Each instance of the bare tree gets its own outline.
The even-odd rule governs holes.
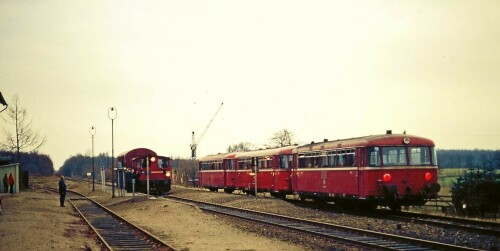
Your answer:
[[[231,145],[227,147],[227,152],[234,152],[245,151],[249,151],[255,148],[250,142],[239,142],[241,143]]]
[[[3,128],[6,137],[4,142],[1,142],[0,147],[3,149],[10,151],[17,151],[17,158],[18,164],[20,161],[20,152],[23,151],[29,152],[36,151],[46,142],[46,138],[41,136],[36,132],[31,129],[32,120],[28,119],[27,114],[27,110],[21,106],[19,101],[19,97],[16,95],[14,98],[14,104],[8,107],[7,114],[7,118],[1,117],[5,122],[13,126],[15,130],[10,130]]]
[[[285,146],[292,145],[292,142],[294,142],[295,134],[288,130],[288,129],[284,129],[274,133],[273,135],[269,140],[269,146],[274,147],[280,147]]]

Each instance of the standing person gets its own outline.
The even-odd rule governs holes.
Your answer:
[[[3,191],[4,193],[8,193],[9,182],[8,179],[6,172],[3,178]]]
[[[13,177],[12,173],[10,173],[9,177],[10,193],[13,194],[14,192],[14,182],[15,184],[14,175]]]
[[[60,205],[61,207],[65,207],[64,204],[66,193],[66,185],[64,181],[64,177],[62,174],[59,181],[59,185],[60,201]]]

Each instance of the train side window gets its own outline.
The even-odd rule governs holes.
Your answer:
[[[353,149],[348,149],[350,150],[346,150],[345,156],[344,159],[345,161],[344,166],[346,166],[350,167],[355,166],[355,154]]]
[[[281,155],[280,158],[280,168],[285,169],[291,168],[292,167],[292,163],[293,157],[292,155]]]
[[[280,155],[279,160],[279,165],[281,169],[285,169],[288,168],[288,159],[287,155]]]
[[[312,156],[309,154],[308,153],[305,157],[305,165],[304,167],[308,168],[313,166],[313,165],[312,161],[313,163]]]
[[[233,170],[233,160],[231,160],[227,161],[228,165],[227,166],[228,170]]]
[[[431,149],[432,157],[432,165],[437,166],[437,156],[436,149],[433,147],[429,148]]]
[[[345,166],[345,151],[341,150],[343,151],[339,151],[338,158],[338,166],[342,167]]]
[[[379,166],[381,165],[380,160],[380,156],[379,147],[370,147],[369,149],[368,147],[369,166]]]
[[[325,167],[329,166],[328,160],[328,156],[327,155],[323,155],[322,158],[322,167]]]
[[[302,155],[299,155],[298,160],[299,164],[299,168],[303,168],[307,167],[306,163],[306,159],[304,154],[300,154]]]
[[[335,166],[334,157],[334,152],[332,151],[333,152],[328,152],[328,165],[329,167],[333,167]]]

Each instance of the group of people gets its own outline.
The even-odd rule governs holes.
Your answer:
[[[7,178],[7,174],[4,175],[3,180],[3,191],[4,193],[8,193],[9,192],[13,194],[14,192],[14,185],[15,181],[14,177],[11,172],[10,174]],[[10,186],[10,190],[9,188]]]
[[[3,192],[8,194],[9,190],[9,186],[10,188],[10,193],[14,193],[14,185],[15,179],[14,181],[14,177],[11,172],[10,174],[7,178],[7,174],[4,175],[3,180]],[[58,183],[60,198],[60,205],[61,207],[65,207],[64,203],[65,201],[66,194],[67,188],[64,180],[64,176],[61,175]],[[1,197],[0,199],[0,215],[1,213]]]

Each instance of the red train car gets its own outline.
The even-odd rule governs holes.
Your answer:
[[[149,185],[150,193],[157,194],[162,194],[171,190],[171,159],[167,157],[158,155],[152,150],[145,148],[136,148],[121,154],[117,158],[117,162],[118,168],[123,168],[125,171],[125,187],[128,192],[132,192],[132,179],[135,179],[135,191],[140,192],[147,193],[147,183],[148,177],[147,172],[149,168]]]
[[[292,152],[298,146],[289,146],[285,147],[252,151],[212,155],[200,159],[199,164],[199,185],[213,191],[220,189],[224,189],[224,191],[230,193],[236,190],[241,190],[249,194],[255,194],[255,173],[257,170],[257,188],[258,192],[270,192],[274,196],[281,197],[292,192],[291,182],[292,162]]]
[[[298,165],[294,166],[293,177],[293,191],[302,198],[309,198],[320,201],[332,201],[338,204],[357,204],[369,207],[388,206],[396,210],[405,205],[423,205],[427,199],[435,198],[441,187],[437,182],[437,164],[433,140],[420,137],[403,134],[396,135],[388,132],[387,134],[340,140],[313,143],[297,148],[296,156]]]
[[[332,202],[343,205],[362,205],[366,207],[388,206],[396,210],[405,205],[423,205],[427,199],[436,197],[440,189],[437,179],[437,164],[433,140],[411,135],[388,133],[384,135],[378,135],[308,144],[301,146],[293,146],[271,149],[213,155],[201,158],[199,171],[200,185],[214,191],[222,187],[227,193],[238,189],[248,193],[261,192],[268,192],[277,197],[284,197],[289,194],[296,194],[302,199],[311,199],[322,202]]]

